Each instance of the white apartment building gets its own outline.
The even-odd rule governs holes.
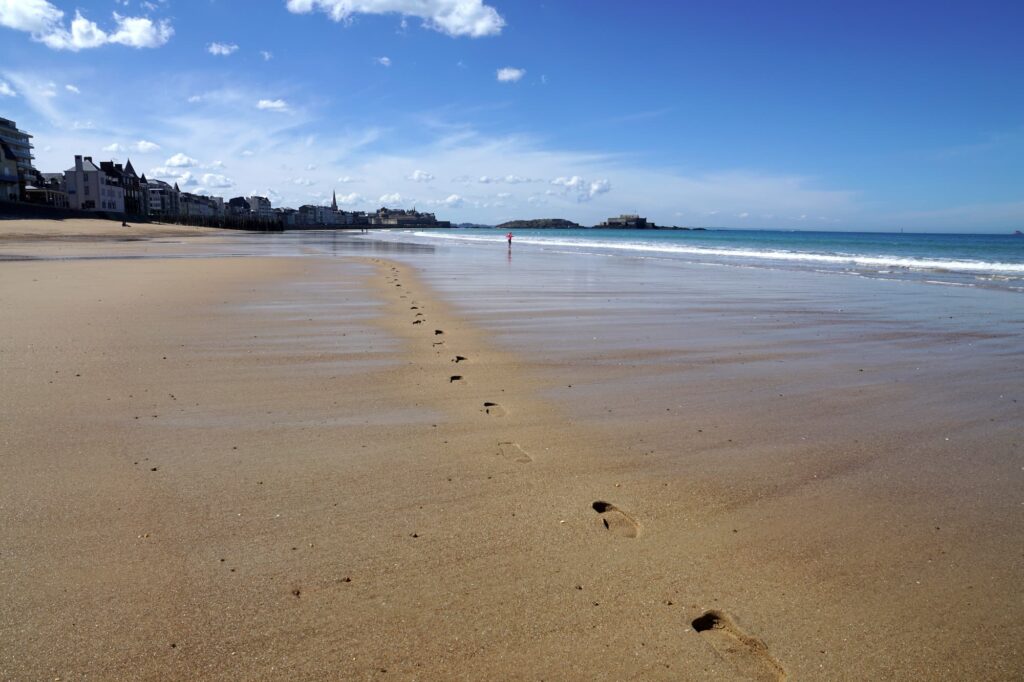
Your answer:
[[[109,177],[97,166],[93,163],[92,158],[75,155],[75,167],[65,170],[65,179],[70,207],[74,209],[92,211],[104,211],[118,213],[124,213],[124,189],[117,184],[115,179]]]

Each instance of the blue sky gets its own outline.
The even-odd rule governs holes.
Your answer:
[[[669,2],[445,0],[0,0],[0,113],[35,135],[37,166],[46,172],[70,167],[74,153],[132,161],[137,169],[190,189],[225,196],[266,193],[277,206],[328,202],[333,190],[349,209],[412,205],[455,221],[496,222],[512,218],[563,217],[590,224],[620,212],[640,211],[660,224],[777,228],[1003,232],[1024,227],[1024,2]]]

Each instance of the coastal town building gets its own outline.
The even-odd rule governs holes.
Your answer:
[[[367,218],[370,225],[380,226],[429,227],[450,227],[451,223],[447,221],[438,221],[434,213],[418,212],[414,208],[410,210],[404,209],[391,209],[383,207]]]
[[[7,144],[7,149],[3,152],[5,156],[9,154],[14,157],[18,188],[17,199],[24,195],[24,188],[33,178],[34,172],[32,151],[33,147],[31,143],[32,136],[18,129],[16,123],[12,120],[0,117],[0,142]],[[9,181],[0,181],[6,186]],[[0,196],[10,197],[9,194]]]
[[[151,186],[144,172],[139,178],[139,186],[143,211],[142,215],[149,216],[150,214],[150,188]]]
[[[18,169],[17,163],[18,159],[10,145],[5,141],[0,138],[0,200],[7,201],[18,201],[20,192]]]
[[[148,197],[144,197],[141,185],[141,180],[135,171],[129,158],[125,166],[113,161],[101,162],[100,167],[110,180],[122,189],[124,197],[124,207],[123,212],[130,215],[148,215]]]
[[[245,197],[236,197],[229,200],[227,206],[227,215],[234,217],[245,217],[249,215],[251,210],[250,203]]]
[[[63,173],[36,173],[36,184],[27,184],[25,192],[27,202],[58,208],[70,208],[69,198],[66,190],[65,177]]]
[[[415,210],[393,209],[382,207],[371,220],[371,224],[385,226],[404,226],[427,225],[432,224],[437,222],[434,213],[420,213]]]
[[[339,221],[339,216],[337,211],[326,206],[312,205],[302,205],[298,211],[298,224],[305,226],[335,226],[339,224],[344,224],[344,220]]]
[[[271,202],[268,198],[260,196],[252,196],[248,198],[251,217],[263,220],[270,220],[274,218]]]
[[[224,206],[222,198],[195,194],[184,192],[179,193],[179,216],[207,218],[216,218],[224,216]]]
[[[148,214],[153,217],[174,217],[180,215],[180,191],[177,184],[171,185],[163,181],[154,179],[147,182],[148,188]]]
[[[104,211],[118,213],[124,213],[124,191],[116,178],[110,176],[92,162],[92,157],[76,155],[74,167],[68,169],[64,172],[70,207],[77,210],[92,211]]]
[[[274,208],[275,219],[278,220],[284,229],[295,228],[298,224],[298,212],[296,209],[288,208]]]

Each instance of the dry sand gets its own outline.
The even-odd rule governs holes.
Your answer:
[[[0,679],[57,679],[1016,679],[1022,674],[1021,547],[1018,500],[1004,516],[962,491],[908,483],[922,461],[912,450],[900,465],[881,466],[876,444],[859,449],[835,434],[873,415],[882,390],[837,406],[792,405],[788,413],[739,416],[758,398],[740,376],[687,417],[671,414],[687,385],[607,364],[568,366],[503,350],[490,331],[449,307],[407,266],[379,258],[42,261],[0,263],[0,449]],[[810,411],[818,424],[799,450],[781,446],[779,422]],[[630,404],[614,405],[615,385],[644,388]],[[955,511],[936,504],[937,494],[957,499]],[[1010,447],[1005,428],[996,432],[996,449]],[[982,456],[985,477],[997,476],[997,466]],[[883,432],[896,448],[900,432]]]
[[[64,241],[111,241],[163,237],[172,237],[218,235],[228,232],[223,230],[158,223],[129,223],[126,227],[116,221],[93,219],[73,219],[61,220],[28,219],[24,220],[0,220],[0,243],[19,242],[36,242],[49,240]]]

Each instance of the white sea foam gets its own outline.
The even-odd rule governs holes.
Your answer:
[[[592,249],[598,248],[632,253],[643,252],[737,259],[815,264],[827,264],[843,266],[969,273],[1001,274],[1015,276],[1024,276],[1024,264],[995,262],[975,260],[945,260],[888,255],[874,255],[806,252],[781,250],[697,246],[686,244],[605,241],[598,239],[553,238],[529,236],[516,238],[516,243],[543,246],[587,248]],[[503,236],[492,237],[451,233],[415,232],[415,236],[471,242],[504,242]]]

